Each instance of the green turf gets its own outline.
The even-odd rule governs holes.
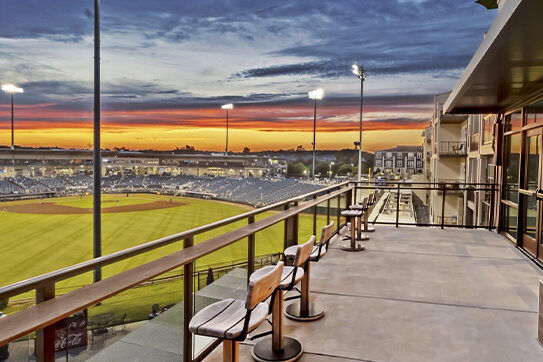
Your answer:
[[[67,266],[92,258],[92,214],[66,215],[49,215],[0,212],[0,234],[2,238],[2,254],[6,257],[0,266],[1,284],[5,285]],[[154,210],[117,213],[102,214],[103,255],[107,254],[247,211],[244,207],[215,201],[176,197],[173,201],[187,203],[183,206]],[[100,307],[90,311],[90,315],[105,311],[113,311],[118,314],[126,310],[132,311],[129,319],[138,319],[147,314],[152,303],[168,304],[181,301],[182,280],[154,286],[133,289],[104,302]],[[181,249],[183,243],[177,243],[116,263],[103,269],[104,278]],[[196,268],[205,268],[209,265],[247,259],[247,243],[246,239],[215,252],[197,261]],[[256,234],[256,255],[263,255],[283,251],[283,222]],[[123,205],[145,203],[161,200],[170,200],[170,196],[137,194],[128,196],[124,195],[103,195],[104,207],[117,206],[116,199]],[[58,294],[92,282],[91,272],[56,284]],[[92,207],[92,196],[49,199],[43,201],[84,208]],[[195,243],[200,242],[247,224],[245,220],[196,236]],[[300,242],[305,241],[312,232],[312,215],[300,215]],[[15,203],[34,203],[39,208],[39,200],[2,203],[6,206]],[[7,312],[18,310],[23,306],[11,306]],[[319,229],[324,223],[322,215],[318,220]],[[269,212],[256,218],[260,219],[273,214]],[[32,297],[29,292],[19,298]],[[168,274],[179,273],[178,269]]]

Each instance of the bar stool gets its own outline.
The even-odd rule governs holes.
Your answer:
[[[330,240],[334,232],[334,222],[332,221],[329,225],[323,226],[321,234],[320,241],[314,245],[304,272],[304,276],[301,281],[301,285],[300,296],[295,297],[300,299],[300,303],[295,302],[288,305],[285,311],[286,317],[292,320],[301,321],[311,321],[319,319],[323,317],[326,309],[317,303],[310,301],[310,268],[311,262],[318,262],[327,252]],[[296,246],[292,246],[283,251],[287,261],[294,259],[296,252]],[[315,240],[314,235],[311,239]]]
[[[377,190],[375,190],[369,195],[368,202],[368,209],[364,217],[364,227],[362,231],[365,232],[374,232],[375,228],[371,226],[368,225],[369,214],[371,213],[376,202],[377,196]]]
[[[363,215],[360,216],[362,217],[357,218],[357,239],[363,241],[369,240],[369,236],[364,234],[362,234],[362,218],[364,218],[364,222],[366,225],[369,212],[369,204],[368,206],[369,201],[369,197],[365,197],[362,201],[362,203],[360,204],[353,204],[348,207],[352,210],[362,211]]]
[[[261,362],[270,361],[295,361],[301,356],[303,351],[301,343],[296,339],[289,337],[283,335],[283,316],[284,292],[292,290],[297,283],[303,278],[305,264],[309,262],[309,257],[311,253],[314,242],[314,237],[307,242],[301,245],[297,246],[295,259],[292,266],[285,266],[282,275],[280,283],[273,293],[271,306],[272,316],[272,336],[258,342],[253,346],[252,353],[254,359]]]
[[[350,245],[345,245],[341,247],[342,250],[349,251],[364,251],[364,246],[356,243],[357,239],[356,238],[356,222],[357,218],[361,218],[363,213],[362,211],[356,210],[343,210],[340,214],[350,220],[351,226],[350,234],[352,234],[347,238],[351,240]]]
[[[239,362],[239,341],[244,341],[248,333],[255,329],[266,320],[269,308],[265,300],[270,297],[280,284],[284,268],[284,263],[280,262],[274,267],[265,267],[255,272],[250,276],[246,300],[225,299],[214,303],[204,308],[194,315],[189,324],[189,330],[195,334],[223,339],[223,362]]]

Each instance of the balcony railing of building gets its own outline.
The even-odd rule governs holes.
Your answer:
[[[340,210],[349,206],[353,197],[354,185],[345,182],[281,202],[218,221],[84,262],[5,286],[0,287],[0,300],[23,294],[32,291],[36,292],[36,305],[30,307],[0,320],[0,346],[36,331],[35,350],[37,361],[55,361],[55,323],[97,304],[109,298],[147,282],[178,268],[183,267],[183,275],[194,275],[194,268],[196,260],[243,239],[247,239],[247,276],[251,275],[255,267],[256,233],[279,223],[284,222],[283,248],[298,244],[298,220],[300,214],[310,212],[313,216],[313,235],[317,230],[317,210],[320,204],[327,205],[319,209],[328,224],[333,217],[338,227],[336,233],[341,227]],[[126,270],[96,283],[79,288],[62,295],[56,295],[55,285],[62,281],[177,242],[182,242],[182,250],[169,254],[137,267]],[[183,361],[200,360],[214,349],[220,343],[214,342],[193,359],[193,349],[192,335],[187,327],[194,311],[194,278],[183,278],[183,297],[184,309],[183,332]],[[194,245],[194,236],[245,220],[246,225],[210,238]],[[267,211],[278,211],[257,221],[255,217]]]
[[[466,156],[467,154],[466,146],[466,142],[462,141],[439,141],[439,156]]]
[[[491,230],[495,229],[494,213],[489,213],[489,219],[480,223],[466,224],[460,219],[456,220],[448,219],[445,214],[446,207],[446,199],[447,195],[452,195],[456,196],[476,192],[484,192],[488,197],[488,201],[490,210],[495,209],[498,185],[489,183],[466,183],[461,180],[452,180],[448,181],[440,180],[442,182],[392,182],[394,181],[376,183],[372,182],[364,182],[356,183],[355,198],[357,193],[367,193],[378,189],[381,198],[386,193],[393,193],[397,195],[410,190],[414,194],[425,194],[426,192],[435,193],[435,197],[439,199],[441,213],[434,224],[431,220],[425,221],[419,219],[411,220],[402,220],[401,209],[400,205],[396,205],[395,210],[395,218],[392,220],[388,219],[380,220],[380,207],[384,207],[384,203],[376,206],[376,211],[371,215],[370,220],[372,224],[395,225],[396,227],[403,226],[438,227],[443,228],[447,227],[468,228],[479,228]],[[419,213],[422,206],[415,205],[415,214]],[[463,214],[462,210],[456,210],[457,215]],[[396,202],[400,203],[400,198],[395,198]]]

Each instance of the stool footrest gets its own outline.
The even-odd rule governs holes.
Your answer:
[[[314,302],[310,302],[309,307],[307,312],[303,313],[300,310],[300,303],[293,303],[287,306],[285,313],[286,317],[292,320],[299,321],[313,321],[322,318],[325,314],[325,310],[323,306],[319,304]]]
[[[277,351],[273,350],[272,345],[272,338],[268,338],[255,344],[252,350],[253,359],[260,362],[275,361],[281,361],[285,362],[290,361],[295,361],[301,357],[303,351],[301,343],[297,340],[291,337],[284,337],[284,346],[283,350]]]

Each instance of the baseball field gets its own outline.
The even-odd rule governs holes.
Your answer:
[[[0,251],[3,256],[0,266],[0,285],[5,285],[84,261],[92,258],[92,196],[72,196],[60,198],[6,202],[0,204]],[[147,194],[105,194],[102,199],[102,255],[107,254],[208,223],[245,212],[250,207],[217,201]],[[135,288],[103,302],[100,306],[91,308],[90,315],[111,312],[117,315],[127,312],[130,320],[143,319],[150,311],[150,306],[156,303],[162,305],[172,304],[182,299],[182,281],[177,280],[146,287]],[[205,269],[209,266],[245,259],[247,255],[247,240],[242,240],[197,261],[196,269]],[[181,249],[182,243],[177,243],[114,264],[103,269],[104,278]],[[281,223],[256,234],[256,256],[280,252],[283,245],[283,224]],[[88,273],[57,284],[57,294],[63,294],[70,290],[92,282],[92,274]],[[8,314],[30,305],[33,296],[32,292],[21,296],[11,298]],[[246,220],[195,236],[197,243],[246,224]],[[300,241],[307,239],[312,231],[312,215],[300,215],[299,232]],[[319,229],[325,222],[324,217],[318,217]],[[258,216],[256,220],[269,216],[269,212]],[[177,270],[168,275],[179,274]]]

